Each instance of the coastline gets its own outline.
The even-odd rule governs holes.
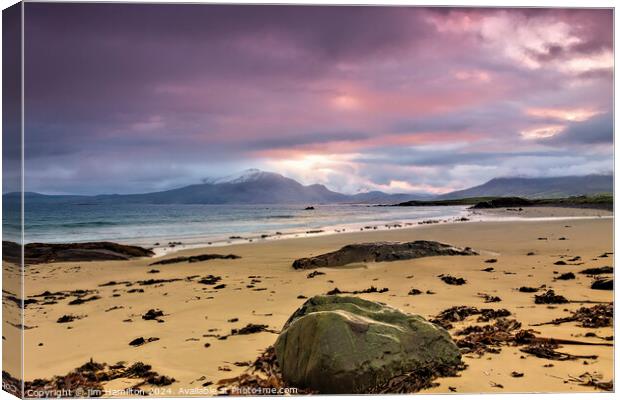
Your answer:
[[[518,211],[502,208],[495,209],[473,210],[465,207],[460,216],[450,218],[394,221],[375,221],[371,223],[331,226],[322,227],[315,231],[310,233],[304,230],[293,232],[274,232],[267,235],[259,235],[240,237],[233,239],[212,240],[202,237],[195,237],[187,239],[181,242],[179,238],[168,238],[161,242],[173,243],[175,246],[148,246],[154,240],[146,239],[135,241],[123,241],[122,244],[135,245],[143,245],[153,251],[156,257],[162,257],[169,254],[194,249],[220,247],[243,244],[257,243],[276,240],[303,239],[324,236],[373,231],[378,232],[392,231],[406,229],[415,229],[422,226],[433,225],[458,224],[477,222],[540,221],[594,219],[603,218],[614,218],[613,212],[602,209],[563,207],[530,207]]]
[[[76,236],[77,231],[65,232],[61,230],[55,235],[40,235],[34,230],[29,229],[26,238],[26,243],[48,243],[53,244],[99,242],[110,242],[153,250],[157,257],[184,250],[203,247],[214,247],[295,238],[305,238],[362,231],[384,231],[410,228],[430,224],[438,224],[529,219],[579,218],[608,217],[614,216],[612,211],[592,208],[558,207],[543,207],[474,209],[467,205],[399,207],[380,207],[365,205],[353,205],[353,209],[341,210],[332,215],[332,205],[317,206],[317,211],[299,212],[299,207],[282,209],[282,213],[291,214],[284,225],[274,226],[270,223],[261,224],[259,220],[236,221],[225,234],[219,228],[214,231],[208,229],[214,223],[209,221],[205,214],[216,210],[196,210],[199,214],[194,218],[193,227],[185,230],[183,224],[170,225],[162,224],[144,225],[140,224],[134,225],[112,220],[102,225],[102,221],[76,223],[83,229],[91,229],[83,235]],[[382,210],[391,209],[391,213],[378,212],[377,215],[367,210]],[[93,227],[85,228],[92,223],[97,227],[101,226],[102,231],[92,231]],[[275,216],[265,214],[261,216],[268,221]],[[365,212],[360,216],[356,216],[358,207]],[[46,233],[56,225],[45,228]],[[206,219],[202,225],[197,222]],[[9,236],[4,240],[12,240]],[[111,225],[116,227],[110,230]]]
[[[53,304],[34,303],[27,307],[25,320],[27,380],[65,374],[90,359],[111,364],[120,361],[149,363],[158,372],[175,378],[176,382],[167,387],[175,393],[182,389],[201,387],[206,382],[213,382],[238,375],[244,371],[243,363],[254,360],[260,352],[275,341],[276,333],[264,332],[221,340],[216,337],[251,323],[265,325],[277,332],[292,312],[305,301],[297,297],[323,294],[335,288],[346,291],[361,290],[369,287],[388,288],[388,292],[359,294],[364,298],[383,302],[403,310],[430,318],[447,308],[459,305],[508,309],[524,327],[563,316],[585,304],[577,303],[557,306],[535,305],[531,294],[515,291],[520,286],[547,286],[570,299],[586,301],[613,301],[613,292],[588,289],[592,278],[577,273],[584,268],[614,264],[612,256],[598,257],[612,250],[613,219],[575,215],[568,219],[470,222],[420,225],[412,228],[361,231],[311,237],[273,240],[180,250],[175,256],[188,256],[209,253],[234,254],[242,258],[150,266],[157,258],[146,258],[123,261],[50,263],[33,265],[27,269],[27,299],[47,291],[89,290],[100,298],[78,305],[68,305],[65,299]],[[438,379],[440,386],[426,390],[430,392],[449,392],[448,385],[460,392],[522,392],[525,386],[530,391],[588,391],[597,389],[563,381],[552,376],[578,376],[586,371],[601,373],[604,379],[612,379],[613,352],[610,348],[589,346],[563,346],[562,351],[580,354],[595,354],[598,358],[587,365],[575,360],[555,362],[551,369],[544,367],[550,361],[529,356],[524,359],[518,349],[505,348],[498,354],[488,354],[481,358],[464,356],[469,367],[459,377]],[[355,242],[434,240],[457,246],[475,248],[481,255],[464,257],[433,257],[391,262],[357,264],[339,268],[320,268],[326,274],[308,279],[308,271],[293,270],[291,264],[295,259],[325,253]],[[536,327],[544,337],[578,338],[592,331],[601,337],[613,335],[612,328],[584,329],[573,323]],[[217,289],[184,278],[205,275],[219,276],[225,287]],[[443,273],[465,278],[467,284],[460,286],[448,286],[436,276]],[[142,319],[141,315],[153,307],[163,311],[162,323]],[[555,261],[579,255],[584,265],[554,265]],[[135,348],[127,344],[138,337],[160,339]],[[502,302],[487,305],[479,292],[501,296]],[[493,273],[480,271],[488,258],[498,259]],[[555,279],[558,272],[574,271],[577,279],[565,281]],[[80,317],[69,324],[56,323],[57,318],[70,314]],[[156,278],[162,283],[142,286],[134,282]],[[526,375],[518,380],[509,376],[514,369]],[[111,281],[133,282],[132,286],[104,284]],[[113,381],[105,387],[121,387],[128,382]],[[413,287],[423,291],[417,296],[407,295]],[[101,327],[106,327],[107,335],[100,336]],[[491,386],[490,381],[502,384],[502,388]],[[16,330],[5,322],[5,330]]]

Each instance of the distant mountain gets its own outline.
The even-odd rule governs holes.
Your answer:
[[[284,204],[291,203],[336,203],[346,201],[348,196],[331,191],[322,185],[313,185],[305,186],[294,180],[275,173],[254,170],[250,170],[232,179],[219,180],[165,191],[142,194],[113,196],[117,201],[121,197],[123,202],[138,203],[173,204],[267,204],[280,203]]]
[[[495,178],[481,185],[466,189],[452,192],[438,196],[436,200],[456,199],[460,198],[494,196],[512,196],[529,198],[533,199],[548,198],[557,198],[582,195],[613,192],[613,175],[585,175],[583,176],[573,176],[538,178],[521,178],[517,177]]]
[[[67,201],[83,203],[115,203],[119,202],[137,204],[307,204],[350,203],[390,203],[416,199],[427,198],[429,196],[409,194],[389,194],[378,191],[349,195],[332,191],[320,184],[305,185],[276,173],[250,169],[240,174],[218,179],[206,179],[202,183],[164,191],[140,194],[117,195],[77,196],[60,196],[46,195],[30,192],[25,193],[27,199],[50,203]],[[20,194],[11,193],[4,195],[5,200]]]
[[[213,178],[208,178],[204,179],[202,183],[211,184],[232,183],[236,184],[239,183],[243,183],[265,179],[276,176],[282,176],[282,175],[253,168],[234,174],[223,177]]]

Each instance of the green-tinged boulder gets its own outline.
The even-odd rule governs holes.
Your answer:
[[[275,352],[284,380],[293,386],[315,390],[321,393],[370,393],[388,384],[391,379],[406,374],[414,375],[418,371],[425,376],[434,375],[428,371],[440,371],[455,368],[460,364],[460,353],[447,331],[416,315],[411,315],[381,303],[348,296],[315,296],[307,301],[289,318],[275,344]]]

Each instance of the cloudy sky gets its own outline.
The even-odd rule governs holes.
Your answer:
[[[133,193],[177,187],[253,167],[278,172],[307,184],[322,183],[334,190],[351,193],[376,189],[391,192],[443,192],[475,185],[497,176],[551,176],[611,172],[613,167],[612,84],[612,11],[606,10],[485,9],[340,7],[74,4],[27,3],[25,20],[26,142],[26,190],[48,193]]]

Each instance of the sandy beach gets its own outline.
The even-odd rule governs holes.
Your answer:
[[[568,316],[587,302],[613,302],[613,291],[589,289],[594,278],[578,272],[586,268],[613,266],[613,220],[609,212],[597,210],[540,208],[517,213],[523,220],[495,222],[467,222],[421,225],[406,229],[356,232],[296,239],[276,240],[185,250],[158,258],[119,261],[37,264],[26,268],[26,297],[37,301],[27,305],[25,316],[25,381],[65,374],[91,359],[110,364],[139,361],[152,365],[153,370],[176,380],[165,388],[142,386],[153,395],[181,396],[191,394],[190,389],[215,389],[219,380],[239,375],[267,347],[272,345],[287,318],[309,297],[337,288],[343,291],[363,290],[373,286],[389,291],[359,295],[430,319],[449,307],[464,305],[482,308],[506,308],[526,329],[533,328],[540,336],[612,344],[603,338],[613,335],[613,327],[583,328],[572,322],[555,325],[529,326]],[[428,392],[578,392],[598,390],[570,380],[587,372],[605,381],[613,379],[613,346],[562,345],[559,351],[577,355],[597,355],[595,359],[548,360],[523,353],[518,347],[504,346],[499,354],[463,355],[467,368],[456,377],[441,378]],[[479,256],[431,257],[403,261],[357,264],[336,268],[320,268],[324,274],[308,278],[309,270],[293,270],[293,260],[332,251],[351,243],[386,241],[409,241],[425,239],[475,249]],[[517,291],[522,286],[538,288],[544,285],[572,302],[554,305],[534,304],[534,294]],[[149,266],[160,259],[208,253],[233,254],[242,258]],[[70,306],[71,294],[51,299],[39,294],[87,290],[92,300]],[[266,324],[269,331],[243,335],[226,335],[249,324]],[[131,387],[136,381],[125,377],[106,383],[106,390]],[[466,279],[465,285],[448,285],[437,277],[442,273]],[[15,340],[17,330],[4,319],[5,340]],[[199,280],[210,275],[221,278],[217,286],[201,284]],[[163,311],[163,315],[147,321],[142,317],[151,309]],[[530,220],[526,217],[590,217],[581,219]],[[452,335],[461,327],[476,323],[474,318],[454,324]],[[482,294],[501,297],[501,301],[486,304]],[[140,337],[148,340],[144,345],[130,347],[129,343]],[[576,279],[558,280],[557,276],[572,271]],[[58,319],[67,314],[77,319],[59,324]],[[423,292],[416,296],[407,294],[414,288]],[[16,273],[5,266],[5,277]],[[17,376],[8,364],[4,369]],[[510,375],[515,372],[524,374],[518,378]],[[512,217],[513,211],[500,211]],[[484,261],[497,259],[492,265]],[[491,266],[493,271],[481,271]]]

